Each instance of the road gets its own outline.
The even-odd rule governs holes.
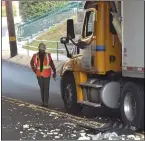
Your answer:
[[[81,137],[81,141],[82,140],[88,139],[88,135],[84,138],[84,134],[94,134],[92,130],[88,130],[81,127],[72,122],[68,119],[63,117],[59,119],[59,116],[54,114],[54,112],[39,112],[36,108],[32,110],[32,109],[27,106],[20,106],[18,102],[16,105],[16,102],[13,104],[5,100],[2,100],[2,139],[6,140],[15,139],[13,140],[26,139],[36,139],[38,140],[45,139],[49,140],[54,139],[77,139]],[[2,60],[2,95],[5,96],[17,99],[28,102],[33,104],[40,105],[41,101],[39,89],[36,78],[33,72],[28,68],[21,66]],[[63,104],[60,93],[60,79],[58,76],[56,82],[51,79],[50,84],[50,91],[49,108],[56,109],[60,111],[64,111]],[[93,109],[92,107],[87,109],[83,111],[81,116],[86,115],[91,116],[96,116],[97,113],[101,113],[102,110],[107,115],[114,114],[109,110],[105,110],[101,108]],[[96,140],[97,135],[93,137]],[[30,126],[27,128],[23,126]],[[105,134],[104,137],[105,139]]]
[[[2,95],[17,99],[24,101],[29,102],[33,104],[41,105],[41,100],[39,88],[37,80],[34,73],[28,68],[11,63],[6,61],[2,61]],[[50,84],[50,95],[49,104],[49,108],[57,109],[58,108],[62,110],[60,111],[64,111],[62,99],[61,98],[60,89],[59,84],[60,86],[60,79],[61,78],[57,77],[55,82],[53,79],[51,79]]]
[[[30,68],[25,67],[21,66],[2,60],[2,95],[13,98],[28,102],[33,104],[40,105],[42,104],[41,101],[40,93],[38,83],[34,73],[32,72]],[[50,94],[49,103],[49,108],[58,110],[64,112],[66,112],[65,111],[63,103],[61,96],[60,89],[60,77],[57,77],[55,82],[53,79],[51,79],[50,84]],[[97,108],[85,107],[83,111],[80,115],[80,116],[84,116],[92,118],[93,117],[95,117],[99,115],[105,116],[109,116],[109,115],[114,117],[114,115],[117,116],[119,111],[113,110],[113,111],[109,109],[103,108]]]
[[[84,129],[76,124],[68,118],[67,117],[65,118],[60,116],[56,113],[52,112],[47,112],[44,110],[39,111],[37,108],[33,109],[29,106],[31,105],[20,106],[18,106],[23,104],[10,103],[13,101],[7,101],[8,99],[3,98],[2,101],[2,140],[51,140],[58,139],[67,140],[71,139],[72,140],[77,140],[80,136],[81,138],[81,133],[82,129],[84,134],[87,133]]]

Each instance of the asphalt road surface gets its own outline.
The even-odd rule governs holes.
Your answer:
[[[28,102],[34,104],[41,105],[42,103],[40,95],[40,90],[38,84],[37,79],[35,75],[31,70],[30,68],[25,67],[17,65],[13,63],[8,62],[3,60],[2,63],[2,95],[13,98]],[[64,110],[60,92],[60,79],[61,78],[57,77],[55,82],[53,79],[51,79],[50,84],[50,93],[49,104],[49,108],[58,109],[58,107],[62,111]]]
[[[81,119],[77,119],[74,117],[69,116],[62,113],[58,113],[54,111],[36,106],[15,100],[9,99],[11,98],[2,97],[2,140],[55,140],[60,140],[58,139],[67,140],[144,140],[144,138],[143,134],[139,136],[138,137],[133,135],[133,132],[128,132],[125,130],[120,129],[117,131],[121,130],[119,134],[114,133],[113,131],[102,134],[90,129],[84,128],[78,124],[78,120],[82,123],[88,122],[89,121],[84,121]]]
[[[5,96],[17,99],[28,102],[32,104],[40,105],[42,104],[40,94],[40,92],[36,76],[35,75],[30,68],[25,67],[12,63],[2,60],[2,95]],[[51,79],[50,84],[50,91],[49,104],[49,108],[58,110],[64,112],[65,112],[64,106],[63,103],[61,96],[60,89],[60,77],[57,77],[55,82],[53,79]],[[84,116],[92,118],[93,117],[95,117],[99,115],[107,116],[109,115],[114,117],[114,115],[117,116],[119,111],[114,111],[104,108],[97,108],[85,107],[83,111],[80,115],[80,116]]]
[[[19,106],[24,104],[17,104],[19,105],[10,102],[3,98],[2,103],[2,140],[51,140],[58,139],[67,140],[71,139],[72,140],[76,140],[81,137],[81,133],[86,134],[85,129],[82,129],[84,128],[78,126],[68,118],[64,118],[60,117],[56,112],[56,114],[52,112],[45,112],[45,110],[40,111],[35,109],[33,109],[25,105],[26,106]]]

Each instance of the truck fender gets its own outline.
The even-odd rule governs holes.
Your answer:
[[[71,60],[69,60],[65,63],[64,64],[61,69],[60,74],[60,75],[62,78],[64,74],[68,71],[72,71],[73,69],[73,61]]]

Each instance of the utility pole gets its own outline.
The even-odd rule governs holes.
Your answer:
[[[10,51],[11,57],[13,57],[17,55],[17,47],[16,38],[15,29],[13,16],[12,1],[11,0],[7,0],[5,1],[6,9],[7,21],[8,29],[9,37]]]

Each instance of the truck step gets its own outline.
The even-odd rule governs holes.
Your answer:
[[[90,106],[95,107],[101,107],[101,104],[94,103],[87,101],[78,101],[78,103]]]
[[[100,88],[102,88],[102,85],[101,84],[97,84],[85,83],[80,83],[80,86],[85,87]]]

